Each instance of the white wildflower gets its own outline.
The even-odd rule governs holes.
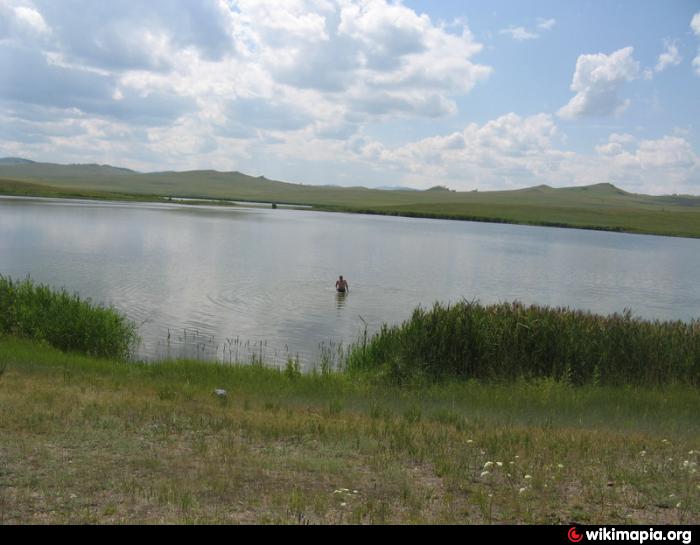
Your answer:
[[[524,479],[528,479],[526,480],[532,479],[532,476],[528,474],[527,473],[524,477]]]

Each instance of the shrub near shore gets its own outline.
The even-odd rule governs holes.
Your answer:
[[[136,326],[115,310],[95,305],[88,299],[82,299],[76,294],[69,294],[65,289],[53,290],[45,285],[35,284],[30,278],[20,281],[15,281],[0,275],[0,334],[8,334],[47,342],[58,349],[69,351],[78,351],[91,356],[125,359],[131,355],[131,351],[137,339]]]
[[[401,382],[418,377],[434,379],[455,378],[502,380],[549,378],[574,384],[641,384],[654,385],[672,382],[700,384],[700,321],[674,322],[647,321],[634,318],[629,311],[605,317],[582,311],[507,303],[485,306],[470,301],[446,306],[436,303],[431,310],[416,309],[410,319],[398,326],[384,326],[369,342],[357,347],[349,356],[348,365],[350,369],[380,369],[395,381]]]

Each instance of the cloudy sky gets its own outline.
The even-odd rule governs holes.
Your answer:
[[[460,190],[516,188],[546,183],[557,187],[609,181],[628,190],[649,193],[700,193],[700,3],[696,0],[622,0],[618,1],[500,0],[486,2],[447,0],[191,0],[0,0],[0,155],[63,163],[106,163],[144,171],[199,169],[235,170],[287,181],[321,184],[428,187],[441,183]]]

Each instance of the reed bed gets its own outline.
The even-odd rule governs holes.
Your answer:
[[[548,378],[573,384],[593,384],[610,385],[633,384],[655,385],[677,382],[700,385],[700,321],[648,321],[633,317],[630,311],[604,316],[570,309],[523,305],[517,302],[483,306],[476,302],[464,301],[453,305],[436,304],[430,309],[417,308],[409,320],[398,326],[384,326],[370,341],[356,346],[348,358],[347,367],[351,370],[379,370],[398,383],[422,378],[436,379],[455,378],[510,381],[520,379]]]
[[[128,359],[138,339],[136,326],[114,309],[93,304],[89,299],[82,299],[76,294],[70,294],[65,289],[54,290],[48,286],[34,283],[30,278],[19,281],[0,276],[0,333],[47,342],[60,350],[81,352],[90,356]]]

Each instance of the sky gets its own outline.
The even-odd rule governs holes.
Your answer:
[[[0,155],[60,163],[101,163],[147,171],[208,169],[234,171],[297,183],[376,187],[398,186],[422,189],[441,184],[460,191],[510,189],[546,184],[557,187],[609,182],[629,191],[653,194],[700,193],[700,0],[493,0],[488,2],[442,0],[151,0],[0,0]]]

